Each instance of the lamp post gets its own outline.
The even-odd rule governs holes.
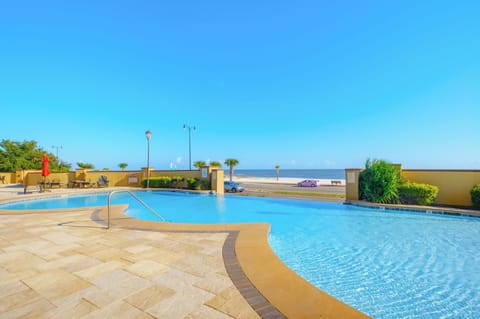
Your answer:
[[[194,131],[196,131],[196,127],[194,125],[193,127],[188,125],[184,124],[183,128],[186,129],[188,129],[189,137],[189,170],[191,170],[191,129],[193,128]]]
[[[56,157],[58,162],[60,162],[58,153],[59,149],[63,149],[63,146],[62,145],[58,146],[52,145],[52,148],[56,149]]]
[[[148,148],[147,153],[147,188],[149,188],[150,167],[150,139],[152,134],[151,131],[147,130],[145,133],[147,140],[147,145],[148,143],[147,150]]]

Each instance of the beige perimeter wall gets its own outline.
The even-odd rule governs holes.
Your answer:
[[[439,192],[436,200],[436,204],[444,205],[465,206],[472,206],[470,192],[473,186],[480,183],[480,170],[402,170],[402,177],[409,181],[434,185],[439,186]]]
[[[46,181],[61,182],[64,187],[70,187],[73,181],[78,180],[96,183],[102,174],[108,177],[110,187],[123,186],[140,187],[142,180],[147,178],[147,168],[143,168],[139,171],[91,171],[87,169],[78,169],[73,172],[57,173],[52,173],[45,179]],[[220,194],[224,194],[223,180],[224,182],[224,171],[218,168],[205,166],[200,169],[190,170],[155,170],[150,167],[150,178],[161,176],[181,176],[186,179],[191,177],[206,180],[211,183],[211,190],[215,191]],[[6,176],[5,181],[6,184],[15,183],[22,183],[25,185],[37,185],[43,181],[40,170],[26,170],[13,173],[3,173],[0,176]]]
[[[401,171],[402,177],[406,180],[412,182],[430,184],[439,187],[439,192],[435,204],[439,205],[460,206],[472,206],[471,202],[470,191],[475,184],[480,184],[480,170],[430,170],[408,169]],[[346,200],[359,200],[358,187],[358,177],[362,169],[346,169]]]

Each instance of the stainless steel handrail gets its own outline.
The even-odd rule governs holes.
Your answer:
[[[110,212],[111,200],[111,196],[115,193],[125,192],[129,194],[141,204],[156,216],[162,221],[165,222],[165,219],[152,208],[139,198],[132,192],[127,190],[119,190],[115,191],[110,191],[108,195],[108,214],[107,229],[111,228],[110,227]]]

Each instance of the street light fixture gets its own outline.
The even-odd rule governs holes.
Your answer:
[[[193,128],[194,131],[196,131],[196,127],[194,125],[193,127],[188,125],[184,124],[183,128],[186,129],[188,129],[189,135],[189,170],[193,170],[191,168],[191,129]]]
[[[59,149],[63,149],[63,147],[61,144],[60,146],[52,145],[52,148],[56,149],[56,157],[58,162],[60,163],[59,156]]]
[[[145,133],[147,140],[148,147],[147,156],[147,189],[149,188],[149,184],[150,170],[150,139],[152,134],[151,131],[147,130]]]

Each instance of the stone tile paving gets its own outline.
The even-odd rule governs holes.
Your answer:
[[[1,318],[197,318],[260,318],[236,289],[225,269],[222,254],[222,248],[228,233],[162,232],[113,228],[107,231],[102,224],[91,220],[92,210],[10,215],[0,215],[0,308]]]

